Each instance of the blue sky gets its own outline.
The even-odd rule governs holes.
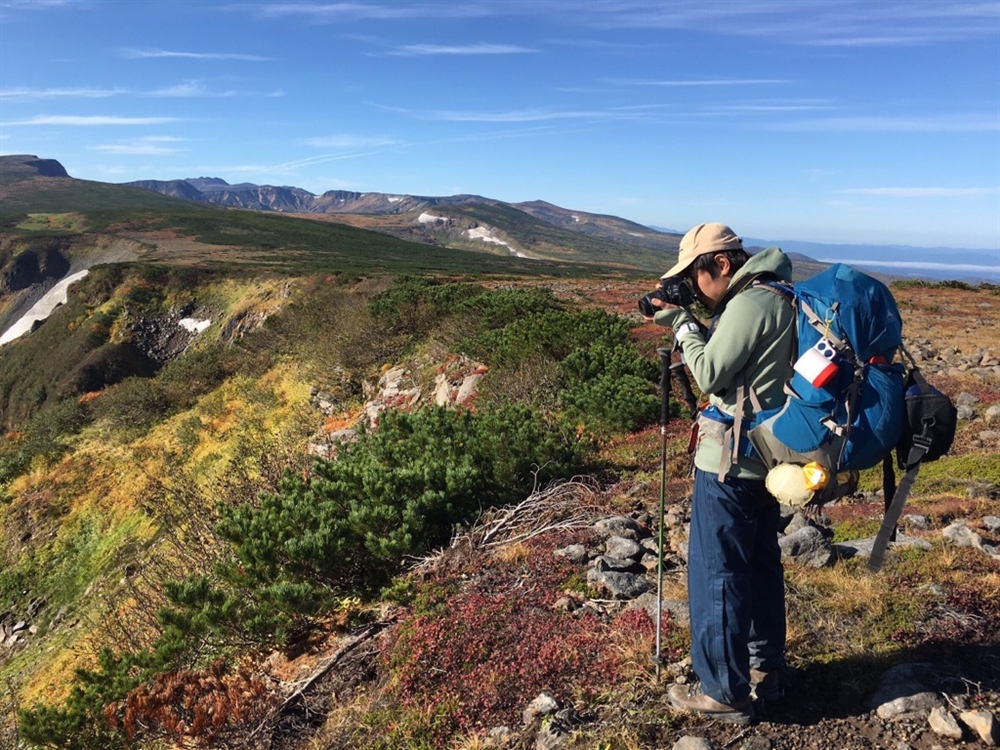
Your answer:
[[[0,0],[0,151],[58,159],[74,177],[110,182],[212,176],[229,181],[298,186],[317,193],[333,189],[426,195],[474,193],[512,202],[542,199],[570,209],[610,214],[681,231],[703,221],[724,221],[745,236],[833,242],[1000,249],[1000,0],[383,0],[379,2],[215,2],[211,0]]]

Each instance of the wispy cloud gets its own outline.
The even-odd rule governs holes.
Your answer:
[[[859,261],[855,259],[821,258],[819,262],[828,263],[845,263],[882,268],[899,269],[906,269],[912,271],[924,270],[931,271],[943,271],[960,272],[976,274],[996,274],[1000,271],[1000,267],[986,265],[906,261],[887,261],[869,260]]]
[[[245,6],[229,5],[232,10],[247,10],[262,18],[297,17],[316,23],[344,23],[369,20],[388,21],[411,19],[464,19],[498,17],[539,17],[553,19],[572,18],[575,24],[603,29],[616,28],[694,30],[733,36],[749,36],[773,39],[783,44],[849,47],[915,45],[995,36],[1000,20],[1000,4],[989,0],[910,0],[894,2],[887,0],[814,0],[798,3],[785,0],[674,0],[668,3],[659,0],[470,0],[460,3],[432,3],[425,0],[385,0],[381,2],[281,2]]]
[[[339,134],[337,135],[323,136],[306,139],[304,143],[315,148],[332,149],[342,149],[346,150],[366,148],[374,148],[399,144],[396,140],[389,138],[359,136],[348,134]]]
[[[196,52],[176,51],[157,49],[143,49],[127,48],[122,50],[123,56],[130,59],[175,58],[197,60],[232,60],[256,62],[271,62],[272,58],[261,56],[237,53],[215,52]]]
[[[728,86],[740,86],[793,83],[792,81],[781,79],[708,79],[674,80],[612,79],[608,79],[608,83],[616,85],[629,86],[672,87],[705,87]]]
[[[673,0],[669,3],[646,0],[610,0],[594,4],[588,11],[582,3],[563,3],[563,12],[570,5],[579,5],[580,18],[618,28],[697,30],[736,36],[750,36],[774,39],[784,44],[849,47],[914,45],[995,36],[1000,15],[1000,4],[978,0],[909,0],[902,2],[859,0],[812,0],[807,3],[785,2],[781,0],[744,0],[736,4],[730,0]]]
[[[538,122],[568,120],[616,121],[646,119],[651,111],[660,109],[659,105],[641,105],[643,106],[589,110],[557,110],[527,109],[499,111],[427,110],[413,110],[384,106],[379,108],[407,115],[423,121],[466,122],[503,123]]]
[[[210,91],[201,81],[192,81],[184,83],[178,84],[160,89],[145,92],[143,96],[167,98],[191,98],[212,97],[219,98],[234,97],[238,95],[236,91],[222,91],[216,92]]]
[[[920,116],[869,116],[822,118],[807,119],[775,123],[768,126],[772,130],[798,132],[873,132],[896,133],[989,132],[1000,132],[1000,118],[995,113],[989,114],[970,113]]]
[[[120,155],[148,155],[161,156],[179,153],[182,149],[176,148],[169,144],[178,144],[183,142],[187,139],[174,136],[150,136],[113,143],[91,146],[91,150]]]
[[[874,187],[872,188],[855,188],[845,189],[839,192],[846,194],[876,196],[898,198],[958,198],[996,194],[1000,193],[1000,188],[984,188],[980,187],[962,188],[930,187]]]
[[[27,10],[44,10],[54,8],[69,7],[82,5],[81,0],[3,0],[0,3],[0,14],[4,11]]]
[[[754,101],[714,106],[710,109],[715,112],[747,114],[778,112],[794,112],[817,111],[835,109],[836,105],[826,99],[804,99],[798,100]]]
[[[377,3],[347,2],[308,3],[302,2],[270,3],[247,8],[260,17],[266,18],[285,17],[303,17],[315,22],[328,23],[367,20],[396,20],[420,18],[473,18],[504,14],[503,6],[495,2],[430,3],[401,0]],[[241,10],[245,7],[230,5],[233,10]],[[517,0],[512,0],[512,5],[518,5]]]
[[[359,152],[328,154],[322,154],[304,159],[291,161],[279,164],[254,164],[201,166],[205,172],[267,174],[287,176],[296,174],[300,168],[331,162],[353,159],[371,155],[379,151],[371,151],[369,152]]]
[[[0,99],[29,99],[33,100],[67,98],[106,98],[126,94],[127,90],[119,88],[104,89],[94,88],[62,88],[32,89],[21,87],[8,89],[0,89]]]
[[[89,147],[93,150],[119,155],[142,155],[146,156],[150,155],[159,156],[169,155],[178,153],[180,149],[175,149],[156,145],[151,143],[137,143],[135,144],[105,144]]]
[[[10,126],[112,126],[121,125],[125,126],[156,125],[176,121],[178,118],[166,117],[128,117],[106,116],[40,115],[30,119],[18,121],[9,121],[3,124]]]
[[[388,54],[394,56],[427,56],[450,55],[500,55],[533,53],[538,50],[511,45],[479,43],[466,45],[445,45],[423,44],[405,45],[393,49]]]

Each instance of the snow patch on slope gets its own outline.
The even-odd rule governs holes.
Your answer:
[[[8,343],[31,331],[36,322],[43,321],[60,305],[65,304],[68,298],[68,287],[73,283],[83,278],[88,274],[88,270],[83,270],[65,277],[54,286],[17,321],[0,336],[0,345]]]

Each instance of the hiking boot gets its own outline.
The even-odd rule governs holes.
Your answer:
[[[668,692],[670,704],[676,709],[683,712],[699,714],[705,717],[739,725],[746,725],[752,722],[754,718],[753,708],[750,699],[730,705],[719,702],[702,692],[700,683],[693,686],[674,684]]]
[[[752,700],[769,701],[774,701],[779,700],[782,696],[783,692],[781,684],[779,671],[764,672],[756,669],[750,669],[751,695]]]
[[[769,701],[776,701],[784,697],[785,689],[794,686],[797,678],[797,670],[786,665],[768,672],[750,668],[751,696],[752,700]]]

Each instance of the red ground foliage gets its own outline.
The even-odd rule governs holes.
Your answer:
[[[206,670],[184,670],[158,674],[152,682],[132,690],[125,700],[107,707],[106,715],[112,726],[121,727],[130,738],[165,738],[182,746],[207,747],[224,740],[240,745],[241,738],[276,704],[276,697],[264,679],[241,671],[229,672],[223,660],[218,660]]]
[[[538,537],[527,544],[529,552],[512,561],[480,559],[437,579],[438,590],[450,592],[436,601],[414,604],[415,613],[399,626],[394,646],[385,657],[395,679],[400,702],[428,714],[446,714],[451,724],[447,731],[465,731],[519,723],[522,709],[544,689],[562,702],[592,699],[616,684],[620,688],[637,639],[653,642],[654,624],[644,611],[625,612],[613,618],[603,618],[589,611],[581,615],[552,609],[570,580],[580,578],[581,568],[551,554],[570,540]]]

